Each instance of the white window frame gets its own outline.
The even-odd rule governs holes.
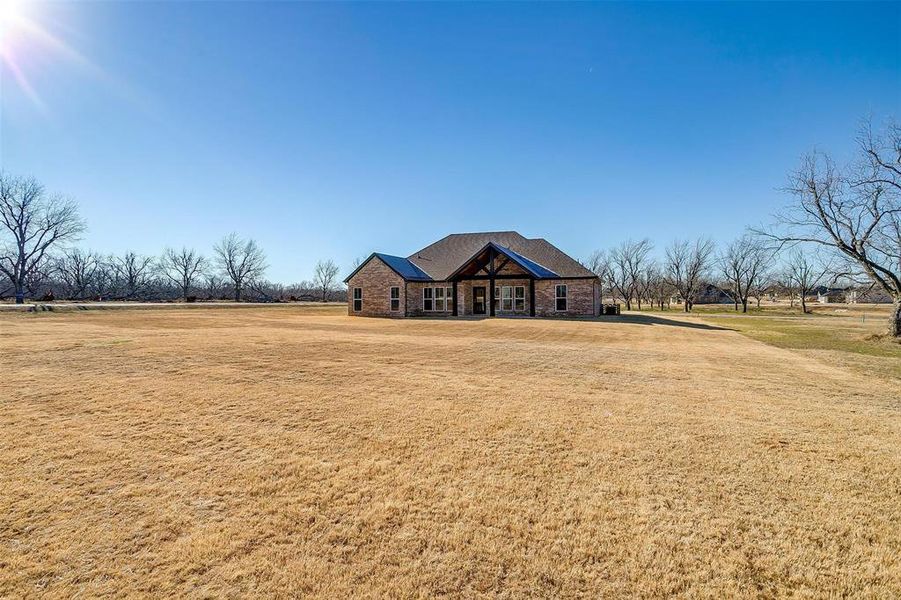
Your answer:
[[[363,304],[363,292],[361,287],[354,287],[352,294],[352,308],[353,312],[362,312]],[[359,302],[359,308],[357,307]]]
[[[501,291],[502,291],[501,298],[502,298],[501,305],[501,310],[504,311],[512,312],[514,304],[513,301],[513,286],[502,286]]]
[[[555,312],[568,312],[568,284],[555,284]],[[559,300],[564,300],[564,308],[562,309],[559,308]],[[560,288],[563,288],[563,294],[561,297],[559,294]]]
[[[423,312],[451,312],[453,309],[453,288],[450,286],[438,286],[434,287],[423,287]],[[426,301],[431,302],[431,308],[426,308]]]
[[[389,312],[400,312],[400,286],[391,286],[389,289]],[[394,297],[394,291],[397,290],[397,298]],[[397,307],[395,309],[394,305],[395,301],[397,303]]]
[[[513,308],[514,312],[525,312],[525,286],[514,286],[513,301]],[[517,300],[521,301],[521,308],[517,308]],[[521,296],[517,296],[517,292],[521,292]]]

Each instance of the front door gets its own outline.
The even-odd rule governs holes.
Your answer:
[[[473,315],[486,315],[486,287],[482,286],[473,286]]]

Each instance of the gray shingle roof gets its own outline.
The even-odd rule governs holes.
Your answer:
[[[595,277],[593,273],[575,260],[542,238],[529,239],[512,230],[505,232],[488,232],[452,234],[408,256],[408,260],[426,272],[436,281],[446,280],[448,276],[458,269],[462,263],[471,257],[490,242],[510,250],[524,258],[562,277]]]

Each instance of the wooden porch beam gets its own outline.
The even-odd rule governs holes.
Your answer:
[[[512,280],[517,279],[519,280],[532,279],[529,275],[525,274],[499,274],[494,276],[494,279],[501,280]],[[471,276],[466,276],[460,277],[460,280],[485,280],[490,279],[490,276],[480,275],[475,275]]]
[[[458,283],[455,279],[452,283],[452,299],[453,303],[452,314],[454,316],[458,316]]]
[[[491,317],[495,316],[495,258],[496,253],[493,247],[489,247],[489,261],[490,267],[489,271],[490,275],[490,310],[489,312]]]
[[[534,317],[536,315],[535,298],[535,282],[534,278],[530,278],[529,283],[529,298],[530,312],[530,316]]]

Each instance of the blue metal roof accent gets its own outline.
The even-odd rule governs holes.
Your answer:
[[[497,244],[493,244],[496,248],[516,262],[522,267],[538,278],[559,278],[558,274],[554,272],[510,249]]]
[[[431,281],[432,279],[428,274],[416,265],[406,258],[379,253],[373,253],[390,267],[405,279],[410,280],[416,280]]]
[[[389,255],[381,253],[373,253],[364,261],[349,275],[344,280],[345,284],[371,260],[376,257],[383,261],[390,268],[406,280],[423,281],[432,281],[432,278],[424,271],[406,258]]]

